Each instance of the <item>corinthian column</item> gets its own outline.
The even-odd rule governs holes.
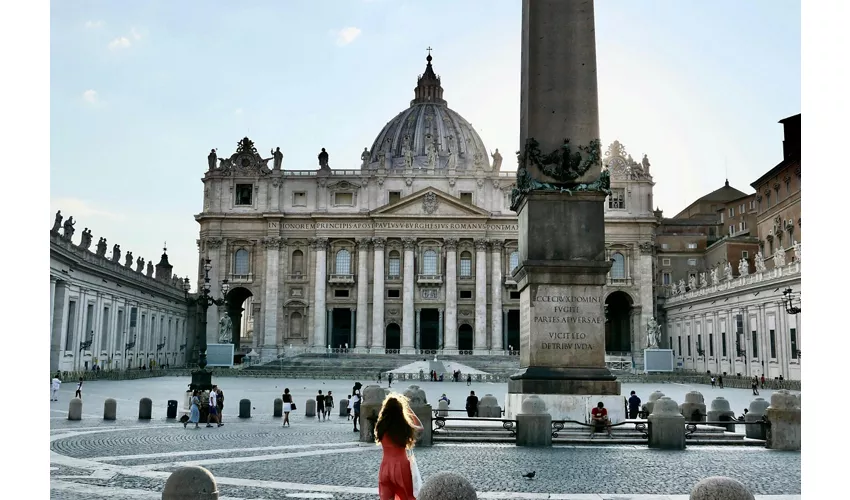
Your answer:
[[[487,350],[487,305],[486,301],[487,297],[486,284],[486,258],[487,240],[483,239],[475,239],[476,257],[475,292],[475,315],[474,350]]]
[[[414,252],[415,239],[411,238],[403,238],[404,253],[403,286],[402,333],[402,349],[410,349],[414,348]]]
[[[490,345],[493,350],[503,350],[502,337],[502,274],[501,255],[503,242],[499,240],[491,240],[491,246],[492,250],[491,257],[491,328],[490,336],[491,338]]]
[[[364,348],[367,346],[368,338],[368,260],[370,238],[360,238],[358,242],[357,308],[356,323],[356,340],[353,347]]]
[[[456,279],[457,275],[457,264],[456,251],[458,239],[449,238],[444,240],[444,247],[446,251],[446,282],[445,305],[445,336],[444,349],[457,349],[457,283]]]
[[[384,287],[385,281],[384,258],[384,247],[386,242],[385,238],[373,238],[374,261],[373,270],[374,274],[373,281],[373,300],[372,337],[371,347],[383,348],[384,342]]]
[[[327,270],[327,248],[328,240],[325,238],[316,238],[310,243],[316,253],[315,276],[314,291],[315,289],[314,305],[314,326],[313,345],[317,347],[326,347],[326,319],[327,321],[326,300]]]
[[[262,306],[264,310],[263,319],[263,343],[261,351],[261,360],[273,360],[276,354],[277,336],[277,319],[279,278],[279,265],[281,241],[279,237],[268,237],[263,239],[266,254],[265,267],[265,293]],[[255,334],[255,338],[260,336]]]

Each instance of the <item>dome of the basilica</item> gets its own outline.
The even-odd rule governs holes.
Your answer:
[[[489,155],[484,143],[468,121],[448,107],[444,98],[439,76],[434,73],[431,62],[432,58],[429,53],[425,71],[418,79],[414,98],[407,109],[403,110],[385,125],[374,141],[370,149],[363,154],[363,168],[434,168],[438,169],[455,168],[459,170],[490,169]]]

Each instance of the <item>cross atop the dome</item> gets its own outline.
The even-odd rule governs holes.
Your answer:
[[[164,245],[163,250],[165,254],[167,251],[167,242],[164,242]]]
[[[426,61],[429,63],[429,65],[432,60],[431,51],[433,50],[430,46],[426,49],[428,52],[428,56],[427,54]]]

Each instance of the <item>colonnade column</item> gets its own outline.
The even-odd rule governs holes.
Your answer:
[[[280,252],[281,242],[280,237],[268,237],[263,239],[263,243],[266,252],[265,269],[265,294],[262,305],[264,309],[263,322],[263,339],[261,351],[261,360],[270,361],[274,359],[277,353],[277,326],[279,275]],[[255,339],[259,339],[259,335],[255,335]]]
[[[475,294],[475,313],[474,350],[487,350],[487,317],[486,312],[487,308],[486,271],[486,259],[487,239],[476,239],[474,243],[476,250]]]
[[[415,338],[414,323],[414,251],[415,239],[411,238],[402,238],[404,250],[403,259],[403,297],[402,320],[402,349],[408,349],[413,348],[418,345],[418,338]]]
[[[316,347],[325,347],[327,310],[326,305],[327,265],[327,248],[328,240],[325,238],[317,238],[313,240],[311,245],[314,250],[316,255],[315,274],[315,294],[313,307],[314,309],[314,330],[313,335],[314,339],[313,344]]]
[[[491,240],[491,247],[492,251],[491,256],[491,288],[492,292],[491,299],[491,349],[496,350],[503,350],[502,319],[502,276],[501,255],[503,242],[499,240]]]
[[[53,330],[54,302],[55,295],[56,291],[56,279],[51,276],[50,279],[50,327],[51,339],[52,341]]]
[[[445,349],[457,349],[457,273],[457,262],[456,251],[458,240],[453,238],[444,239],[444,247],[446,250],[446,285],[445,302],[446,306],[445,317],[445,341],[443,347]]]
[[[358,243],[357,306],[356,325],[356,338],[352,344],[352,347],[363,348],[367,347],[368,339],[368,269],[368,261],[369,245],[371,241],[369,238],[360,238]]]
[[[444,319],[444,309],[439,307],[438,311],[439,315],[438,326],[438,337],[437,350],[442,349],[444,345],[443,339],[444,331],[443,323]]]
[[[384,297],[385,273],[384,250],[386,238],[373,238],[372,243],[374,256],[373,275],[373,299],[372,330],[371,347],[375,347],[380,348],[384,346]]]

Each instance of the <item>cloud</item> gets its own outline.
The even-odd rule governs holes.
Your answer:
[[[336,44],[339,46],[344,46],[349,44],[353,42],[361,33],[361,29],[354,27],[345,27],[338,31],[337,31],[331,33],[336,36]]]
[[[90,89],[83,92],[82,96],[85,101],[90,104],[95,105],[102,103],[99,99],[97,91],[93,90],[94,89]]]
[[[110,42],[108,46],[111,50],[115,50],[124,49],[130,47],[131,43],[128,38],[122,36],[115,39]]]
[[[241,107],[237,108],[236,108],[234,112],[235,115],[241,115],[243,112],[243,108]]]
[[[50,202],[51,210],[51,220],[57,210],[61,210],[64,217],[66,220],[69,216],[73,216],[75,220],[87,218],[88,219],[103,218],[111,220],[120,220],[125,219],[123,215],[100,208],[85,200],[74,198],[51,198]],[[91,227],[87,222],[83,224],[89,227]]]
[[[104,23],[100,20],[90,20],[85,23],[85,28],[90,29],[94,29],[102,27]]]

